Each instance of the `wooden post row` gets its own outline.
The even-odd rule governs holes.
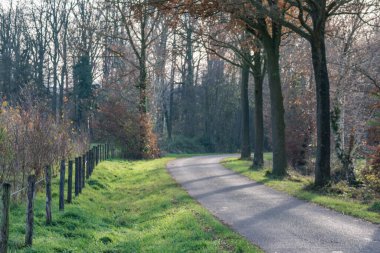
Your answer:
[[[9,221],[10,203],[11,185],[8,183],[3,183],[2,186],[2,194],[1,198],[2,210],[0,210],[1,214],[0,217],[1,218],[0,223],[0,253],[7,253],[9,234]]]

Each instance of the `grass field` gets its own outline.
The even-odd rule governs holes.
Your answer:
[[[349,194],[351,189],[343,190],[342,194],[338,194],[330,192],[316,191],[309,188],[312,183],[313,178],[297,175],[292,175],[282,180],[274,178],[269,175],[270,169],[254,170],[251,169],[252,161],[240,160],[236,158],[231,158],[223,161],[222,163],[225,167],[242,174],[256,181],[264,184],[279,191],[285,192],[300,199],[306,200],[337,211],[346,214],[364,219],[376,223],[380,223],[380,208],[378,207],[380,200],[364,201],[360,201],[351,197],[354,193]],[[265,167],[268,168],[271,164],[271,154],[265,154]]]
[[[35,212],[35,229],[34,244],[32,248],[24,248],[25,204],[14,204],[11,208],[11,215],[10,252],[110,252],[259,252],[263,252],[222,224],[196,202],[183,190],[179,187],[166,171],[165,166],[170,159],[169,157],[155,160],[130,162],[126,161],[106,161],[99,164],[92,177],[87,183],[83,192],[71,205],[66,204],[64,212],[58,212],[58,180],[54,179],[53,190],[53,225],[46,226],[44,215],[44,192],[37,193]]]

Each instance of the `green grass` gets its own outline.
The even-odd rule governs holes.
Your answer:
[[[364,219],[376,223],[380,223],[379,201],[365,202],[354,199],[345,194],[340,194],[310,190],[310,186],[312,183],[312,178],[298,175],[292,175],[282,180],[271,177],[270,178],[269,169],[255,170],[250,169],[252,162],[241,160],[234,158],[223,160],[222,164],[227,168],[244,175],[251,179],[264,184],[279,191],[285,192],[297,198],[312,202],[348,215]],[[265,154],[265,161],[266,159],[265,167],[268,168],[268,164],[271,164],[271,154]]]
[[[53,189],[53,225],[45,226],[44,209],[44,192],[39,192],[36,199],[35,216],[35,232],[33,248],[23,248],[24,236],[25,204],[14,204],[11,209],[11,215],[10,252],[157,252],[262,252],[262,251],[218,221],[180,188],[167,172],[165,168],[166,163],[173,158],[162,158],[149,161],[106,161],[99,164],[92,177],[87,183],[83,193],[71,205],[66,204],[64,212],[59,212],[57,195],[58,185],[57,179],[54,180]]]

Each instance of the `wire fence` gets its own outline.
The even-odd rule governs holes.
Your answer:
[[[27,188],[28,187],[24,187],[14,192],[12,192],[10,196],[12,197],[18,194],[19,193],[20,193],[26,190]],[[45,181],[45,179],[43,178],[41,179],[39,179],[36,183],[36,185],[39,185],[40,183]]]
[[[10,190],[11,186],[7,183],[0,183],[0,253],[6,253],[7,249],[9,235],[10,198],[26,191],[27,210],[26,211],[27,218],[26,219],[25,246],[32,246],[34,215],[34,206],[33,204],[36,191],[36,186],[44,182],[46,187],[46,213],[47,225],[49,222],[49,216],[51,221],[51,201],[52,197],[51,190],[51,167],[47,165],[45,173],[45,178],[41,178],[36,180],[34,175],[29,175],[27,186],[12,192]],[[61,162],[59,177],[59,210],[64,212],[65,195],[64,190],[66,182],[66,166],[68,171],[67,179],[67,196],[66,203],[71,203],[73,192],[77,198],[85,186],[86,179],[89,179],[98,163],[111,158],[112,153],[109,144],[101,144],[93,147],[81,156],[75,158],[75,162],[70,160],[67,167],[64,159]]]

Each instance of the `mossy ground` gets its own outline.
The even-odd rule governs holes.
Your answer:
[[[298,198],[318,204],[345,214],[360,218],[376,223],[380,223],[380,216],[379,199],[373,199],[369,200],[364,197],[366,194],[357,189],[348,188],[346,185],[340,184],[333,185],[327,189],[320,190],[316,190],[311,187],[313,181],[313,177],[303,176],[293,173],[283,179],[274,178],[270,176],[272,155],[268,153],[264,155],[265,163],[265,168],[258,170],[251,169],[252,161],[242,160],[235,158],[226,159],[222,163],[225,167],[246,176],[251,179],[264,184],[279,191],[285,192]],[[359,199],[354,196],[360,194],[361,198]]]
[[[163,158],[149,161],[107,161],[100,163],[80,196],[74,199],[73,204],[66,204],[64,212],[58,212],[58,179],[53,180],[53,224],[49,226],[45,225],[44,210],[44,191],[38,192],[35,204],[35,231],[33,248],[23,248],[25,225],[25,203],[15,204],[11,207],[11,213],[10,252],[157,252],[261,252],[260,250],[219,222],[179,187],[166,171],[165,166],[168,161],[174,158]]]

